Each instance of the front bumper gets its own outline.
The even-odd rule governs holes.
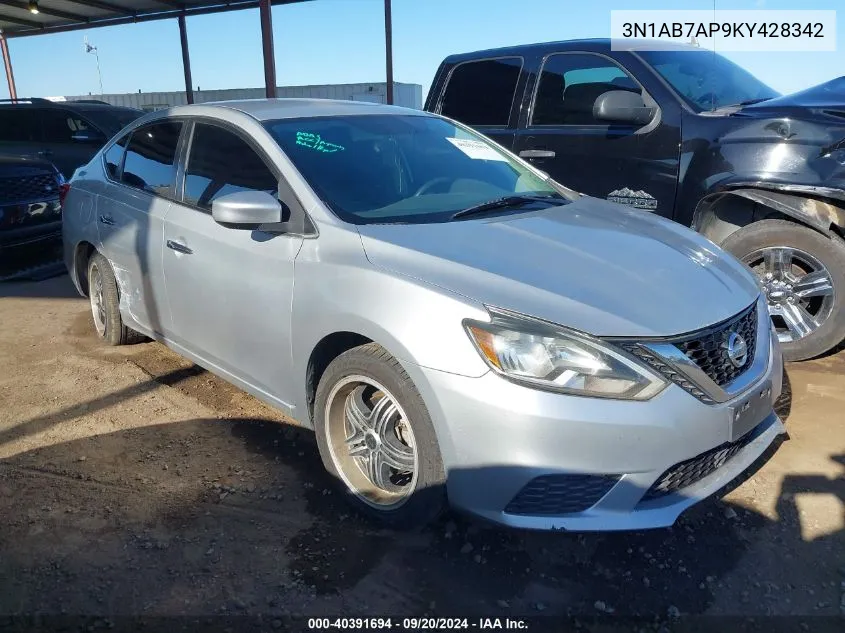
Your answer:
[[[783,367],[779,346],[772,336],[766,319],[766,365],[759,377],[732,400],[707,405],[674,383],[654,398],[645,402],[596,399],[543,392],[516,385],[490,372],[477,379],[416,367],[407,368],[426,401],[436,428],[447,476],[447,490],[451,505],[503,525],[532,529],[590,531],[644,529],[670,526],[686,508],[719,490],[746,470],[785,429],[772,407],[781,392]],[[570,476],[613,476],[605,492],[588,508],[575,512],[531,514],[508,512],[507,507],[537,477]],[[648,492],[673,466],[732,443],[734,407],[753,393],[767,393],[768,401],[742,441],[731,449],[729,459],[701,478],[655,499]]]

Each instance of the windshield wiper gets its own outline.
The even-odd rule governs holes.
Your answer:
[[[450,220],[462,218],[472,215],[502,209],[508,209],[517,208],[531,203],[542,202],[550,202],[553,200],[560,200],[562,204],[567,200],[558,194],[553,194],[549,195],[514,195],[502,197],[478,204],[458,211],[451,216]]]

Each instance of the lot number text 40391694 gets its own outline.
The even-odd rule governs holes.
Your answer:
[[[443,618],[431,617],[385,618],[372,617],[368,618],[308,618],[308,630],[351,630],[355,631],[372,630],[424,631],[469,630],[524,630],[529,627],[524,620],[511,618]]]

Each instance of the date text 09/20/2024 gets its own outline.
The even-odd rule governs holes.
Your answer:
[[[384,618],[371,617],[367,618],[308,618],[308,630],[388,630],[411,631],[423,630],[432,631],[459,630],[523,630],[529,627],[523,619],[505,618],[438,618],[434,617],[426,618]]]

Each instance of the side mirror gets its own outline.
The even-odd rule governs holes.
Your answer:
[[[105,143],[106,138],[92,130],[86,130],[77,130],[71,137],[72,141],[80,143]]]
[[[212,202],[212,217],[218,223],[235,228],[255,228],[264,224],[279,224],[285,221],[282,203],[275,197],[264,191],[241,191],[219,197]]]
[[[602,94],[596,99],[593,109],[594,119],[616,123],[636,124],[643,125],[648,124],[655,117],[655,108],[647,106],[639,93],[623,90],[612,90]]]

